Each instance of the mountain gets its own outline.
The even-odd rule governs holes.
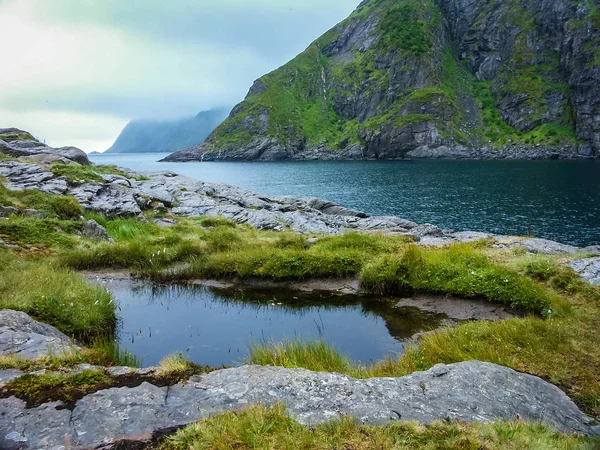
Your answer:
[[[135,120],[130,122],[123,130],[113,145],[104,153],[174,152],[203,142],[206,138],[227,116],[228,109],[214,109],[201,112],[195,117],[169,121]]]
[[[600,153],[600,10],[598,0],[372,0],[361,3],[352,15],[319,38],[292,61],[256,81],[245,98],[203,144],[172,155],[167,160],[177,161],[198,160],[359,159],[365,158],[448,157],[498,158],[509,157],[597,157]]]

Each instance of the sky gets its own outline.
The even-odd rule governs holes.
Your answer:
[[[52,146],[72,145],[87,151],[103,151],[110,147],[124,126],[132,119],[171,119],[194,115],[203,110],[236,104],[243,99],[254,80],[283,64],[303,50],[315,39],[351,13],[361,0],[0,0],[0,35],[2,68],[0,72],[0,128],[15,127],[25,129]]]

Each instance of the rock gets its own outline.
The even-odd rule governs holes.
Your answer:
[[[439,227],[429,224],[423,224],[415,227],[410,230],[409,235],[417,237],[422,238],[426,236],[431,237],[443,237],[444,235],[443,231]]]
[[[5,218],[18,214],[19,210],[17,208],[13,207],[9,207],[0,205],[0,217]]]
[[[30,140],[17,140],[10,142],[4,142],[1,149],[5,153],[14,157],[23,157],[27,158],[31,157],[35,158],[41,155],[51,155],[84,165],[90,165],[90,162],[85,152],[74,147],[70,147],[52,148],[38,141]]]
[[[44,217],[44,215],[38,211],[34,209],[23,209],[21,212],[22,216],[28,218],[32,218],[39,219]]]
[[[56,355],[72,351],[76,348],[72,340],[55,328],[51,326],[36,321],[30,318],[26,313],[10,310],[0,310],[0,354],[13,354],[26,359],[35,359],[52,354]]]
[[[566,264],[566,266],[571,268],[577,272],[582,278],[588,282],[593,285],[600,285],[600,257],[596,257],[584,259],[576,260],[570,263]]]
[[[136,216],[142,212],[136,201],[133,192],[129,189],[123,186],[117,184],[103,185],[96,183],[85,183],[70,190],[70,194],[73,195],[84,208],[104,214],[108,216]]]
[[[600,256],[600,245],[592,245],[594,246],[589,246],[581,249],[582,252],[585,253],[590,254],[588,255]]]
[[[104,227],[99,225],[95,220],[91,219],[84,222],[82,229],[82,234],[83,236],[93,240],[112,242],[114,242],[110,237],[107,231]]]
[[[176,220],[167,218],[155,218],[153,222],[159,226],[162,227],[171,227],[177,225],[178,223]]]
[[[445,158],[462,159],[538,159],[587,158],[600,156],[600,67],[595,62],[600,30],[592,4],[562,0],[532,0],[515,5],[505,0],[439,0],[420,7],[407,5],[405,12],[416,25],[427,23],[428,37],[410,45],[404,39],[390,40],[388,30],[403,28],[395,0],[362,2],[356,12],[321,36],[302,53],[288,63],[255,81],[244,101],[234,107],[229,116],[203,143],[170,155],[166,161],[225,161]],[[577,140],[560,132],[542,144],[525,143],[520,134],[529,132],[542,125],[559,124],[571,113],[574,122],[571,128]],[[484,119],[487,114],[495,114],[514,130],[482,147],[482,137],[492,131]],[[304,125],[313,119],[311,107],[314,103],[332,108],[333,114],[321,116],[318,129]],[[486,82],[486,94],[496,99],[492,104],[481,105],[474,94],[476,82]],[[469,72],[449,80],[444,65],[438,62],[444,60]],[[529,78],[530,67],[544,67],[542,77],[547,83]],[[288,94],[286,102],[273,102],[274,95]],[[324,131],[335,133],[335,137],[323,141]],[[302,61],[313,61],[310,71]],[[328,64],[316,64],[315,56]],[[505,140],[504,148],[495,148]]]
[[[136,369],[134,368],[122,366],[117,366],[119,367],[111,367],[107,368],[107,370],[110,375],[118,377],[119,376],[128,375],[136,372]]]
[[[537,238],[531,238],[516,243],[515,246],[524,247],[528,252],[539,254],[571,254],[576,253],[579,249],[573,246],[558,243],[553,241]]]
[[[487,233],[479,232],[467,231],[465,232],[457,232],[449,233],[453,239],[459,242],[470,242],[489,239],[493,237],[491,234]]]
[[[192,377],[187,383],[163,388],[146,383],[134,388],[113,388],[91,394],[78,401],[73,412],[57,409],[61,404],[51,403],[27,410],[23,401],[12,398],[0,400],[0,415],[6,424],[0,438],[0,447],[10,449],[57,448],[61,446],[81,448],[95,448],[109,446],[125,440],[142,442],[149,441],[153,434],[172,430],[218,413],[244,408],[252,404],[285,404],[291,417],[306,425],[322,423],[347,415],[356,417],[364,423],[383,424],[399,420],[413,420],[423,424],[445,419],[469,422],[487,422],[519,419],[527,422],[542,423],[561,432],[594,435],[600,434],[600,427],[580,411],[561,390],[537,377],[519,373],[507,368],[487,363],[473,361],[449,365],[438,365],[426,372],[415,373],[401,378],[379,378],[359,380],[335,373],[317,373],[302,369],[250,366],[216,371],[206,375]]]
[[[23,372],[19,370],[13,369],[7,369],[3,370],[0,370],[0,387],[5,384],[10,382],[15,379],[23,375]]]

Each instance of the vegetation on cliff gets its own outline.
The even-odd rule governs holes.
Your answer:
[[[586,111],[599,109],[594,93],[598,83],[598,72],[595,61],[600,33],[598,26],[596,6],[589,0],[574,2],[554,0],[556,14],[548,12],[540,1],[518,2],[510,0],[477,1],[465,7],[452,0],[372,0],[362,4],[352,15],[319,38],[293,60],[256,81],[246,98],[200,147],[181,152],[181,158],[276,159],[309,154],[324,157],[323,153],[344,151],[347,157],[399,158],[422,146],[435,147],[462,145],[473,147],[488,146],[500,149],[507,145],[555,147],[585,145],[593,149],[599,133]]]

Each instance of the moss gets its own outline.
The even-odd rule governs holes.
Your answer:
[[[149,180],[148,177],[137,175],[130,175],[114,166],[107,166],[101,165],[95,166],[86,166],[75,163],[66,164],[62,163],[55,163],[52,168],[52,172],[58,176],[65,176],[71,183],[80,184],[90,182],[103,183],[104,179],[101,175],[106,175],[110,174],[138,180],[139,181]]]
[[[25,209],[34,209],[49,218],[54,218],[66,220],[74,219],[78,219],[82,212],[81,208],[74,197],[70,196],[51,195],[37,190],[30,190],[12,191],[8,189],[0,182],[0,205],[15,207],[20,210]]]
[[[2,140],[6,142],[21,141],[25,140],[38,141],[30,134],[25,132],[23,133],[10,133],[0,134],[0,140]]]
[[[6,220],[0,221],[0,235],[7,241],[14,244],[25,246],[62,247],[67,247],[73,245],[76,239],[73,233],[81,229],[81,223],[67,220],[47,219],[34,219],[14,216]]]

